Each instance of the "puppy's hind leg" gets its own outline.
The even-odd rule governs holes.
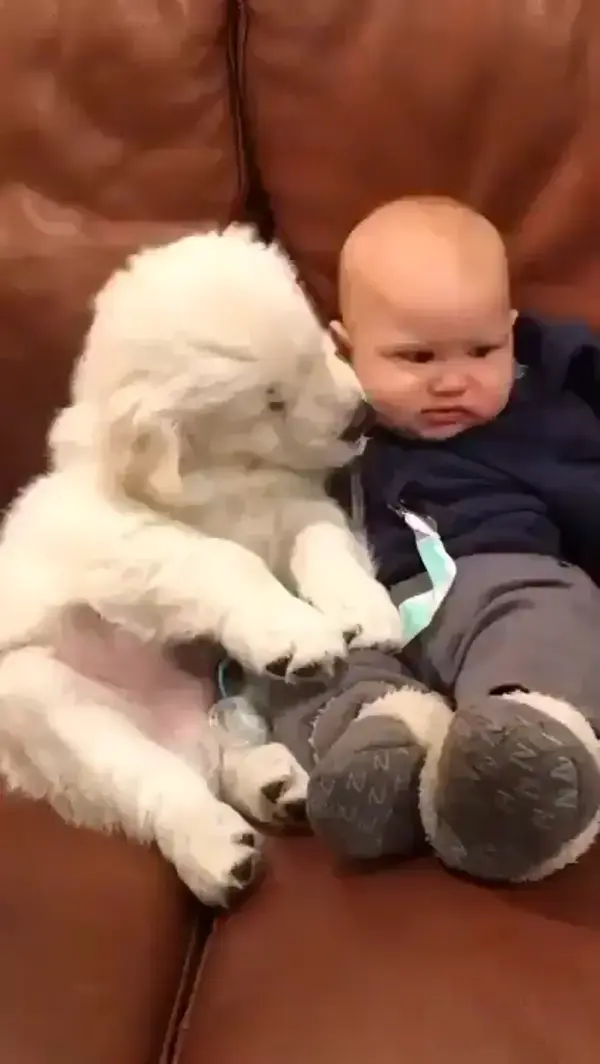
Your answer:
[[[241,811],[260,823],[284,826],[305,821],[305,817],[308,776],[290,751],[280,743],[271,742],[261,745],[223,744],[221,785],[224,798]]]
[[[49,801],[66,820],[93,828],[120,828],[134,840],[156,844],[197,897],[208,905],[227,905],[252,880],[257,860],[257,836],[243,818],[213,795],[201,773],[147,737],[127,719],[115,693],[77,674],[42,647],[30,647],[8,652],[0,662],[0,771],[11,787]]]

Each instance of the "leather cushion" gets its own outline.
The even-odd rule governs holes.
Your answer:
[[[167,1058],[187,986],[208,928],[209,916],[180,884],[171,868],[153,852],[128,844],[122,839],[105,837],[65,826],[47,806],[4,797],[0,802],[0,852],[3,858],[0,879],[0,1061],[12,1064],[146,1064]]]
[[[554,1064],[558,1061],[597,1064],[600,1044],[600,1014],[597,1003],[600,944],[600,855],[598,851],[575,868],[539,885],[510,889],[492,889],[456,878],[428,858],[392,870],[361,874],[337,871],[312,839],[278,841],[271,847],[269,876],[261,888],[238,912],[216,922],[180,1043],[177,1064],[264,1064],[265,1060],[299,1064],[426,1062],[432,1064]]]
[[[327,318],[336,313],[335,283],[337,253],[350,228],[378,203],[408,193],[448,194],[465,200],[491,217],[507,238],[515,284],[516,306],[583,317],[600,327],[600,9],[595,0],[510,0],[422,0],[411,4],[385,0],[324,0],[309,4],[285,4],[278,0],[244,0],[246,14],[242,72],[244,103],[259,170],[274,213],[276,231],[298,263],[307,284]]]
[[[141,244],[165,242],[206,221],[225,223],[241,213],[246,180],[240,165],[238,133],[231,107],[227,44],[227,6],[224,0],[172,0],[83,0],[60,4],[31,0],[26,5],[4,4],[0,12],[0,449],[0,506],[42,465],[45,433],[52,410],[64,400],[69,370],[89,320],[91,296],[117,264]]]

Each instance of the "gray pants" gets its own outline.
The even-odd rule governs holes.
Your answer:
[[[448,697],[455,705],[512,689],[535,691],[565,700],[580,709],[600,735],[600,591],[580,569],[550,557],[518,554],[495,554],[470,557],[460,560],[455,584],[430,627],[407,647],[402,657],[408,670],[429,687]]]
[[[577,568],[547,556],[516,554],[483,554],[458,560],[456,582],[429,628],[406,647],[399,658],[377,652],[358,651],[350,655],[347,671],[334,684],[319,682],[291,686],[275,680],[260,687],[259,706],[272,725],[275,737],[286,744],[308,769],[316,760],[312,737],[315,721],[327,705],[331,709],[335,732],[342,728],[366,701],[373,700],[391,685],[400,686],[402,679],[411,686],[437,691],[458,707],[483,697],[523,688],[562,699],[577,707],[600,736],[600,590]],[[400,602],[423,589],[420,580],[401,583],[391,590],[395,601]],[[333,701],[339,703],[339,713],[334,712]]]
[[[287,745],[310,773],[306,807],[312,829],[334,850],[346,857],[408,856],[419,849],[424,831],[431,846],[446,865],[489,880],[518,880],[546,875],[579,857],[589,847],[600,826],[600,592],[582,571],[552,558],[534,555],[489,554],[460,559],[455,583],[431,625],[397,656],[380,650],[351,650],[346,668],[331,682],[292,686],[277,682],[262,691],[275,736]],[[398,603],[423,589],[418,579],[395,587],[392,593]]]

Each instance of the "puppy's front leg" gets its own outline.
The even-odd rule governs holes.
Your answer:
[[[277,675],[296,673],[319,666],[332,666],[346,651],[342,632],[334,618],[328,618],[288,592],[257,555],[228,540],[206,537],[173,522],[161,523],[155,519],[121,528],[118,515],[111,511],[102,526],[103,540],[98,542],[96,564],[88,564],[82,574],[84,597],[108,619],[126,616],[147,625],[150,616],[155,633],[163,639],[185,639],[201,636],[223,644],[231,655],[258,673],[269,669]]]
[[[110,701],[115,696],[69,669],[40,646],[8,652],[0,664],[0,711],[2,735],[0,770],[10,786],[49,801],[66,820],[94,828],[108,829],[118,827],[136,841],[156,844],[197,897],[208,905],[226,905],[251,881],[257,864],[258,840],[254,831],[240,815],[213,795],[203,777],[175,755],[143,736]]]
[[[351,646],[383,646],[397,649],[403,645],[402,626],[397,608],[393,604],[387,592],[376,580],[368,551],[365,546],[352,532],[342,511],[333,502],[323,501],[292,508],[288,516],[288,525],[293,531],[289,560],[289,569],[300,595],[337,623],[352,639]]]

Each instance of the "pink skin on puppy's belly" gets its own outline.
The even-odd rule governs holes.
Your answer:
[[[80,675],[112,689],[119,699],[119,707],[136,726],[155,741],[166,747],[183,747],[200,740],[206,733],[208,711],[218,696],[214,677],[215,655],[199,644],[185,648],[186,661],[196,674],[178,667],[167,648],[154,641],[145,641],[122,628],[105,621],[89,608],[81,607],[64,616],[52,648],[56,657]]]

